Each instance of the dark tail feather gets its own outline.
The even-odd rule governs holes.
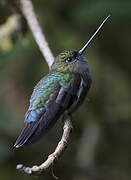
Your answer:
[[[61,115],[63,111],[59,104],[55,103],[54,102],[48,110],[47,108],[47,110],[39,120],[35,122],[28,123],[24,129],[23,129],[14,146],[17,148],[22,147],[20,146],[32,144],[34,143],[39,139],[45,134],[49,131],[48,130],[52,128]]]
[[[39,140],[42,136],[46,134],[55,124],[56,122],[60,117],[63,111],[63,109],[59,107],[61,106],[56,103],[55,103],[50,106],[52,107],[48,109],[44,115],[40,118],[39,123],[36,130],[35,130],[26,143],[26,145],[32,144]]]
[[[27,124],[25,128],[23,129],[18,138],[16,141],[15,145],[13,145],[17,148],[18,148],[25,144],[27,141],[36,130],[38,127],[38,122],[33,123],[35,122],[33,122],[28,124]]]

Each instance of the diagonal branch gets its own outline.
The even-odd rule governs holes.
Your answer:
[[[19,0],[20,4],[20,9],[23,15],[27,21],[29,26],[36,41],[49,67],[50,68],[54,60],[54,57],[51,51],[44,35],[36,17],[36,15],[31,0]],[[40,165],[39,166],[27,167],[21,164],[18,164],[16,168],[21,171],[25,172],[25,173],[30,175],[31,174],[37,175],[50,168],[56,162],[54,161],[58,159],[61,157],[67,146],[70,138],[70,134],[72,129],[72,123],[70,117],[67,117],[64,122],[63,134],[61,139],[58,144],[55,150],[52,154],[48,156],[47,160]]]
[[[42,31],[42,30],[36,16],[33,5],[31,1],[32,0],[19,0],[20,4],[20,8],[29,26],[30,30],[31,30],[35,40],[40,49],[41,52],[45,58],[46,61],[49,67],[51,66],[54,60],[54,57],[52,53],[50,48],[49,47],[48,43],[44,34]]]
[[[25,166],[21,164],[17,165],[17,167],[16,168],[21,171],[25,172],[25,173],[30,175],[31,174],[37,175],[48,169],[53,165],[54,165],[56,159],[57,161],[61,156],[65,150],[69,141],[70,137],[70,135],[72,128],[72,124],[70,119],[66,119],[65,123],[64,124],[63,130],[63,134],[61,139],[58,144],[54,152],[48,156],[47,160],[40,165],[38,166],[34,166],[30,168],[31,167],[25,167]]]

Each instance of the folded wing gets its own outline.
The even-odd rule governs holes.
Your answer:
[[[81,79],[77,77],[77,79],[73,79],[72,81],[67,88],[65,88],[59,85],[59,86],[56,91],[56,88],[55,91],[55,95],[53,99],[49,100],[48,101],[45,106],[36,109],[30,110],[28,111],[26,115],[26,125],[24,129],[23,129],[14,146],[17,148],[21,146],[30,144],[34,143],[46,133],[47,133],[49,129],[53,127],[53,126],[59,118],[64,112],[64,111],[69,109],[73,103],[77,100],[78,96],[79,86],[80,88]]]

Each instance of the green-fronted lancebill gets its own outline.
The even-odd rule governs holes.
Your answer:
[[[83,56],[84,52],[95,36],[110,16],[108,16],[102,23],[93,35],[85,45],[79,51],[69,50],[64,51],[57,56],[49,72],[45,77],[41,79],[35,87],[30,100],[30,105],[27,112],[25,116],[25,122],[26,124],[24,129],[23,129],[14,146],[17,148],[26,145],[31,144],[35,142],[41,138],[52,127],[61,116],[71,115],[83,101],[89,90],[92,82],[88,64],[87,60]]]

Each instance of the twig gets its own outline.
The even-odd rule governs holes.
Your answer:
[[[54,60],[54,57],[49,47],[45,37],[38,22],[31,0],[19,0],[20,4],[20,8],[24,16],[27,21],[29,26],[36,41],[49,67],[50,68]],[[55,162],[55,160],[59,159],[65,150],[69,141],[70,137],[70,134],[72,129],[72,125],[70,117],[68,117],[64,122],[63,134],[62,137],[55,150],[52,154],[48,156],[47,160],[40,165],[39,166],[27,167],[22,164],[17,165],[16,169],[17,169],[24,172],[29,175],[32,174],[33,174],[37,175],[50,168]]]
[[[31,174],[37,175],[50,168],[52,164],[53,166],[55,162],[55,160],[58,160],[61,156],[65,150],[69,141],[70,137],[70,135],[72,128],[72,124],[70,119],[66,119],[64,125],[63,129],[63,133],[62,137],[55,150],[52,154],[48,156],[47,160],[45,162],[38,166],[29,167],[25,167],[25,166],[21,164],[17,165],[17,167],[16,168],[21,171],[25,172],[25,173],[30,175]]]
[[[36,16],[33,5],[31,1],[32,0],[19,0],[20,2],[20,8],[29,26],[30,30],[31,30],[35,40],[36,40],[36,42],[39,47],[41,52],[45,58],[46,62],[50,68],[54,60],[54,57],[50,49],[47,41],[45,37],[44,33],[43,33]]]

